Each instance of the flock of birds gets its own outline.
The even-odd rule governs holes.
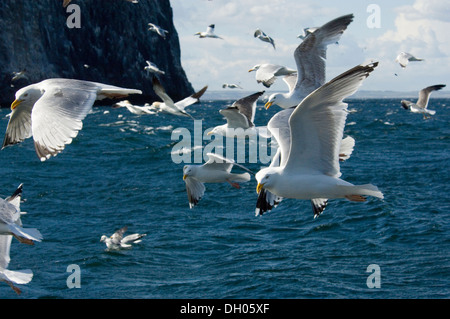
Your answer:
[[[288,93],[273,93],[265,104],[266,109],[276,104],[282,109],[269,120],[266,128],[278,146],[277,151],[269,166],[261,169],[256,173],[233,160],[208,152],[208,161],[201,165],[187,165],[183,167],[183,180],[185,181],[189,207],[194,208],[204,196],[206,183],[229,183],[231,187],[240,188],[239,183],[250,181],[253,175],[257,182],[256,216],[272,211],[285,198],[309,200],[315,219],[323,212],[329,200],[343,198],[356,202],[364,202],[369,195],[383,200],[383,193],[373,184],[355,185],[341,179],[340,164],[351,156],[356,141],[350,136],[344,137],[344,129],[348,112],[348,104],[343,102],[347,97],[355,93],[365,80],[379,66],[376,60],[357,65],[327,82],[325,78],[327,46],[337,42],[354,18],[352,13],[337,18],[319,27],[305,29],[303,35],[299,36],[302,40],[293,53],[296,69],[270,64],[257,65],[248,71],[255,71],[256,81],[268,88],[280,77],[288,84]],[[2,148],[16,144],[33,137],[36,154],[41,161],[45,161],[63,151],[77,135],[82,128],[82,122],[91,110],[95,101],[107,98],[122,99],[131,94],[142,94],[140,90],[125,88],[94,82],[60,78],[45,80],[19,89],[12,104]],[[42,240],[42,234],[36,229],[23,227],[21,220],[20,200],[23,188],[21,184],[10,197],[0,200],[0,281],[5,281],[15,292],[20,293],[20,289],[14,285],[28,283],[33,275],[31,270],[8,271],[10,248],[12,237],[25,244],[31,245]],[[242,98],[219,112],[226,118],[226,123],[216,127],[208,133],[239,138],[262,133],[254,122],[257,101],[265,91],[261,91]],[[153,89],[161,100],[142,106],[137,106],[124,99],[113,106],[124,107],[136,114],[154,114],[161,112],[193,118],[185,109],[198,101],[208,86],[178,102],[174,102],[166,92],[157,77],[165,74],[148,61],[145,70],[154,74],[152,78]],[[100,239],[110,249],[130,248],[133,243],[139,243],[146,234],[135,234],[124,236],[127,228],[123,227],[109,237],[104,235]],[[433,111],[427,110],[428,98],[432,91],[441,89],[446,85],[433,85],[421,91],[417,102],[401,101],[402,106],[412,111],[432,115]],[[403,52],[397,59],[404,68],[409,61],[422,61]],[[214,25],[210,25],[205,32],[196,33],[201,38],[221,38],[214,34]],[[254,36],[275,46],[273,39],[258,29]],[[165,39],[167,32],[156,25],[149,24],[150,29]],[[245,173],[232,173],[234,167],[241,168]]]

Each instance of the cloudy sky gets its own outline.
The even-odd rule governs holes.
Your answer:
[[[320,26],[333,19],[342,15],[353,13],[355,18],[343,35],[338,45],[329,45],[327,55],[327,80],[360,63],[372,59],[380,61],[379,69],[370,76],[361,89],[366,90],[415,91],[427,86],[441,83],[450,85],[450,2],[443,0],[373,0],[369,1],[353,0],[334,1],[292,0],[171,0],[174,16],[174,23],[180,39],[182,64],[192,85],[198,89],[208,84],[211,90],[222,90],[222,83],[237,83],[247,91],[263,90],[262,84],[257,84],[253,73],[248,73],[249,69],[257,63],[273,63],[295,68],[293,52],[301,40],[297,38],[305,27]],[[424,62],[412,62],[403,70],[394,60],[400,51],[410,52],[417,57],[424,58]],[[195,32],[204,31],[209,24],[215,24],[215,34],[222,36],[224,40],[207,38],[203,39],[194,36]],[[256,28],[260,28],[275,40],[276,51],[271,45],[253,37]],[[287,91],[283,81],[277,81],[270,91]],[[375,4],[375,12],[372,8],[371,4]]]

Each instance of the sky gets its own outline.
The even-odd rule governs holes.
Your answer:
[[[437,84],[450,84],[450,0],[381,0],[377,1],[351,0],[333,1],[301,0],[171,0],[174,17],[174,23],[180,40],[182,65],[194,89],[199,89],[205,85],[209,85],[209,90],[223,90],[222,83],[232,83],[240,85],[245,91],[287,91],[287,85],[280,79],[269,89],[256,82],[254,72],[248,72],[255,64],[270,63],[296,68],[293,56],[294,49],[302,42],[297,36],[302,33],[303,28],[320,26],[342,15],[353,13],[355,17],[337,44],[329,44],[327,52],[327,81],[354,66],[370,60],[379,61],[379,66],[364,83],[360,90],[391,91],[417,91],[427,86]],[[404,51],[426,60],[421,62],[410,62],[404,70],[394,61],[400,51]],[[205,30],[209,24],[215,24],[215,33],[224,39],[202,38],[193,35],[197,32]],[[276,48],[254,37],[253,33],[258,27],[274,39]]]

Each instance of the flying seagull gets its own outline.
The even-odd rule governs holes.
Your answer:
[[[254,33],[254,37],[259,39],[264,42],[270,43],[273,47],[275,49],[276,49],[274,39],[269,36],[262,31],[263,30],[259,29],[260,28],[256,29]]]
[[[42,236],[38,229],[32,228],[22,228],[21,215],[23,214],[20,210],[20,200],[22,192],[22,183],[16,190],[13,195],[5,199],[0,199],[0,235],[11,235],[15,237],[19,242],[30,245],[34,245],[34,240],[39,242],[42,240]]]
[[[402,68],[406,68],[407,64],[411,61],[423,61],[425,60],[421,58],[417,58],[411,54],[406,52],[401,52],[396,58],[395,62],[399,63]]]
[[[118,108],[123,107],[127,108],[127,110],[134,114],[138,115],[149,114],[157,114],[156,109],[147,103],[143,106],[136,105],[132,104],[127,100],[123,100],[113,105],[113,108]]]
[[[164,71],[160,70],[156,64],[152,62],[148,61],[146,61],[147,65],[144,67],[144,71],[145,70],[149,73],[159,74],[164,75],[165,73]]]
[[[375,62],[356,66],[333,79],[308,95],[294,110],[289,118],[289,138],[283,134],[287,131],[282,129],[277,140],[281,145],[281,158],[286,160],[281,166],[264,168],[256,174],[258,194],[263,188],[282,198],[291,198],[309,200],[313,203],[314,216],[317,217],[317,211],[323,211],[321,206],[326,205],[327,199],[345,198],[351,201],[361,202],[366,200],[365,196],[384,197],[376,186],[370,184],[360,185],[354,185],[341,179],[339,156],[347,113],[347,104],[342,101],[356,92],[358,88],[379,63]]]
[[[186,165],[183,169],[183,180],[185,181],[189,204],[191,209],[199,203],[200,199],[204,196],[205,188],[204,183],[222,183],[226,182],[236,189],[240,188],[239,182],[248,182],[250,179],[250,174],[246,172],[253,173],[245,167],[229,159],[223,157],[217,154],[207,153],[208,161],[202,165]],[[233,166],[237,166],[247,171],[244,173],[231,173]]]
[[[255,78],[258,83],[262,83],[265,87],[269,88],[275,81],[277,77],[281,77],[294,74],[297,75],[297,70],[291,69],[280,65],[270,64],[257,64],[252,68],[247,71],[250,72],[255,71]]]
[[[168,31],[164,29],[159,26],[152,23],[148,23],[149,27],[148,31],[149,30],[155,32],[163,38],[166,39],[166,35],[168,32]]]
[[[82,122],[91,109],[95,101],[107,98],[122,98],[132,94],[141,94],[141,90],[130,89],[93,82],[60,78],[52,78],[22,88],[16,92],[14,101],[11,106],[10,118],[8,123],[2,148],[22,142],[27,138],[33,136],[36,153],[40,160],[44,161],[62,152],[67,144],[70,144],[82,128]]]
[[[8,284],[17,294],[21,294],[21,290],[14,284],[26,284],[30,282],[33,276],[33,274],[30,269],[14,271],[7,269],[10,262],[10,248],[13,236],[14,235],[8,234],[2,234],[0,237],[0,280]],[[4,200],[0,206],[4,205],[5,202],[15,208],[19,213],[15,213],[11,219],[17,226],[21,227],[22,223],[20,217],[21,215],[26,213],[20,211],[20,204],[22,193],[23,186],[21,183],[12,195],[4,199]],[[3,210],[0,214],[1,215],[5,213]],[[1,198],[0,201],[3,201]]]
[[[185,108],[197,102],[207,89],[208,85],[204,87],[199,91],[190,96],[189,96],[182,100],[175,103],[172,99],[166,92],[164,88],[160,82],[157,77],[153,77],[153,89],[163,102],[156,101],[152,103],[151,107],[155,108],[159,112],[167,113],[179,116],[186,116],[194,119],[190,114],[185,111]]]
[[[199,38],[217,38],[222,39],[222,38],[214,33],[215,26],[216,25],[212,24],[208,26],[205,32],[198,32],[193,35],[199,35]]]
[[[294,57],[297,68],[297,78],[294,78],[295,82],[288,93],[275,93],[270,96],[265,106],[269,108],[272,104],[276,104],[283,108],[288,108],[297,106],[307,95],[325,83],[325,71],[326,49],[329,44],[337,42],[350,23],[353,21],[353,14],[348,14],[335,19],[325,24],[315,31],[309,34],[301,44],[294,50]]]
[[[242,98],[236,101],[229,107],[219,111],[226,119],[227,123],[222,125],[217,126],[207,133],[207,135],[215,134],[230,137],[244,138],[258,133],[258,128],[254,125],[254,120],[256,109],[256,105],[259,98],[265,91],[261,91]]]
[[[419,91],[419,97],[416,103],[411,102],[406,100],[402,100],[401,103],[404,109],[409,110],[414,113],[419,113],[423,114],[424,119],[429,117],[430,115],[434,115],[436,112],[427,108],[429,100],[430,94],[434,91],[440,90],[447,85],[441,84],[437,85],[429,86]]]

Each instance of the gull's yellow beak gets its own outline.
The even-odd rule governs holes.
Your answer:
[[[273,102],[268,102],[265,104],[265,108],[268,109],[272,106]]]
[[[183,175],[183,180],[185,180],[188,176],[187,175]]]
[[[249,69],[248,72],[250,72],[254,71],[253,67],[252,69]]]
[[[207,134],[208,136],[214,134],[212,131],[209,131]]]
[[[11,105],[11,110],[14,110],[19,104],[23,102],[23,100],[14,100],[14,101]]]
[[[261,191],[264,185],[265,184],[262,184],[258,183],[256,190],[258,194],[260,191]]]

